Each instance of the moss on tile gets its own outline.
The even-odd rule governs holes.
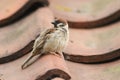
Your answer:
[[[72,9],[66,6],[61,5],[57,5],[54,7],[58,10],[68,12],[72,12]]]

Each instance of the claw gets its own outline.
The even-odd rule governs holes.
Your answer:
[[[50,54],[52,54],[58,57],[61,57],[61,54],[58,52],[50,52]]]

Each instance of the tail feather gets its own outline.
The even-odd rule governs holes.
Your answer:
[[[29,66],[35,62],[41,55],[42,54],[37,54],[39,55],[30,55],[28,58],[28,60],[27,58],[21,67],[23,69],[27,68]]]

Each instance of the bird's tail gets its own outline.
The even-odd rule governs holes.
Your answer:
[[[26,68],[36,61],[40,56],[40,54],[36,55],[30,55],[25,61],[22,65],[21,68],[24,69]]]

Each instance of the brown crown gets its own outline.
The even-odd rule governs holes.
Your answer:
[[[55,21],[58,23],[64,23],[66,26],[67,22],[65,19],[60,18],[55,18]]]

